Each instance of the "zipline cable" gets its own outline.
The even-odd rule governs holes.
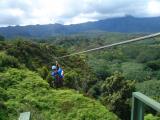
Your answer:
[[[156,33],[144,36],[136,38],[135,38],[128,40],[120,42],[107,45],[95,48],[83,51],[70,54],[59,57],[56,58],[66,58],[67,57],[76,55],[85,53],[98,50],[106,48],[110,48],[111,47],[120,45],[129,43],[143,40],[150,38],[152,38],[160,35],[160,32]]]

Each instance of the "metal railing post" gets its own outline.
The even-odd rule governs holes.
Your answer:
[[[144,116],[145,106],[146,105],[150,107],[159,112],[160,112],[160,103],[159,103],[152,99],[139,92],[134,92],[132,98],[132,105],[131,116],[131,120],[144,120]]]
[[[137,120],[144,120],[144,103],[138,100],[137,99],[138,104],[137,111],[138,116]]]
[[[140,101],[134,97],[132,99],[133,103],[132,101],[132,107],[131,120],[143,120],[144,118],[144,103]]]

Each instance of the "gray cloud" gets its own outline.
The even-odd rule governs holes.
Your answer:
[[[17,1],[9,0],[1,0],[0,3],[0,15],[1,17],[0,22],[0,26],[6,25],[14,25],[21,24],[19,25],[36,24],[45,24],[57,22],[66,24],[79,23],[89,21],[93,21],[101,19],[130,15],[138,17],[160,16],[160,10],[159,12],[160,5],[160,1],[158,0],[77,0],[79,1],[73,0],[58,0],[60,1],[54,0],[35,0],[37,1],[29,0],[15,0]]]
[[[128,15],[139,16],[137,17],[141,16],[142,17],[147,16],[146,9],[148,3],[147,1],[149,0],[143,0],[139,1],[135,0],[118,0],[114,2],[110,0],[105,0],[107,1],[103,0],[104,1],[100,0],[98,1],[100,2],[93,2],[93,1],[87,4],[89,5],[84,9],[83,13],[85,14],[86,13],[91,13],[96,12],[100,14],[105,16],[112,17],[122,15]]]
[[[0,19],[0,24],[1,26],[10,25],[18,25],[22,23],[21,19],[13,16],[12,17],[10,16],[3,16],[2,15],[3,19]]]

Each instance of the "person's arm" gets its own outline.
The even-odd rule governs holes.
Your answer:
[[[55,73],[53,72],[51,72],[51,76],[55,76]]]
[[[58,70],[60,66],[58,62],[59,61],[56,61],[56,65],[57,69]]]

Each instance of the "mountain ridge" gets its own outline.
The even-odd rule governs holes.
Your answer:
[[[97,30],[97,31],[112,32],[131,33],[148,33],[159,32],[160,30],[160,25],[159,20],[160,22],[160,17],[141,17],[125,16],[126,17],[111,18],[97,21],[93,22],[89,22],[77,24],[65,25],[60,24],[56,23],[56,24],[37,25],[17,26],[1,27],[0,30],[0,35],[2,35],[7,38],[11,38],[19,36],[25,37],[42,38],[59,35],[67,35],[74,34],[82,32]]]

